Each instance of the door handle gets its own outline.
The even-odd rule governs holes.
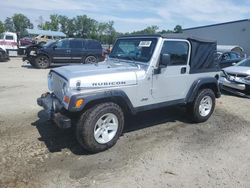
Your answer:
[[[185,74],[187,70],[187,68],[186,67],[182,67],[181,70],[181,74]]]

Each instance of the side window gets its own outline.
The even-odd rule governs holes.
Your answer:
[[[222,55],[222,60],[230,60],[230,57],[228,53],[226,53]]]
[[[162,48],[161,54],[169,54],[170,56],[170,66],[181,65],[186,65],[188,60],[188,58],[189,46],[187,42],[179,41],[165,41]]]
[[[5,38],[7,40],[14,40],[13,36],[9,35],[6,35]]]
[[[234,60],[240,58],[240,56],[236,53],[231,53],[230,56],[232,60]]]
[[[58,49],[59,48],[60,49],[69,48],[69,41],[67,40],[61,40],[59,41],[58,41],[56,45]]]
[[[82,49],[83,47],[83,42],[80,40],[70,40],[70,48],[77,49]]]
[[[101,47],[100,43],[99,43],[95,41],[88,41],[88,49],[101,49]]]

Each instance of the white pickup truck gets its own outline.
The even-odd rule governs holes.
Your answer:
[[[0,34],[0,48],[6,52],[9,56],[17,56],[18,54],[18,45],[17,34],[12,32],[5,32]]]

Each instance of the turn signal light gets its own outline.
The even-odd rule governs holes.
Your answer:
[[[67,96],[64,96],[63,101],[68,104],[69,104],[70,100],[71,99]]]
[[[75,107],[78,108],[80,108],[84,102],[84,100],[82,99],[78,99],[75,103]]]

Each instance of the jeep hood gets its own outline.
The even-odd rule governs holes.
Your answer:
[[[75,88],[78,82],[78,87],[83,88],[103,88],[123,86],[136,85],[137,83],[137,79],[138,75],[145,73],[145,71],[139,67],[133,64],[127,63],[111,63],[106,61],[96,64],[79,65],[67,66],[62,67],[53,69],[52,71],[57,73],[66,79],[67,79],[71,88]]]

